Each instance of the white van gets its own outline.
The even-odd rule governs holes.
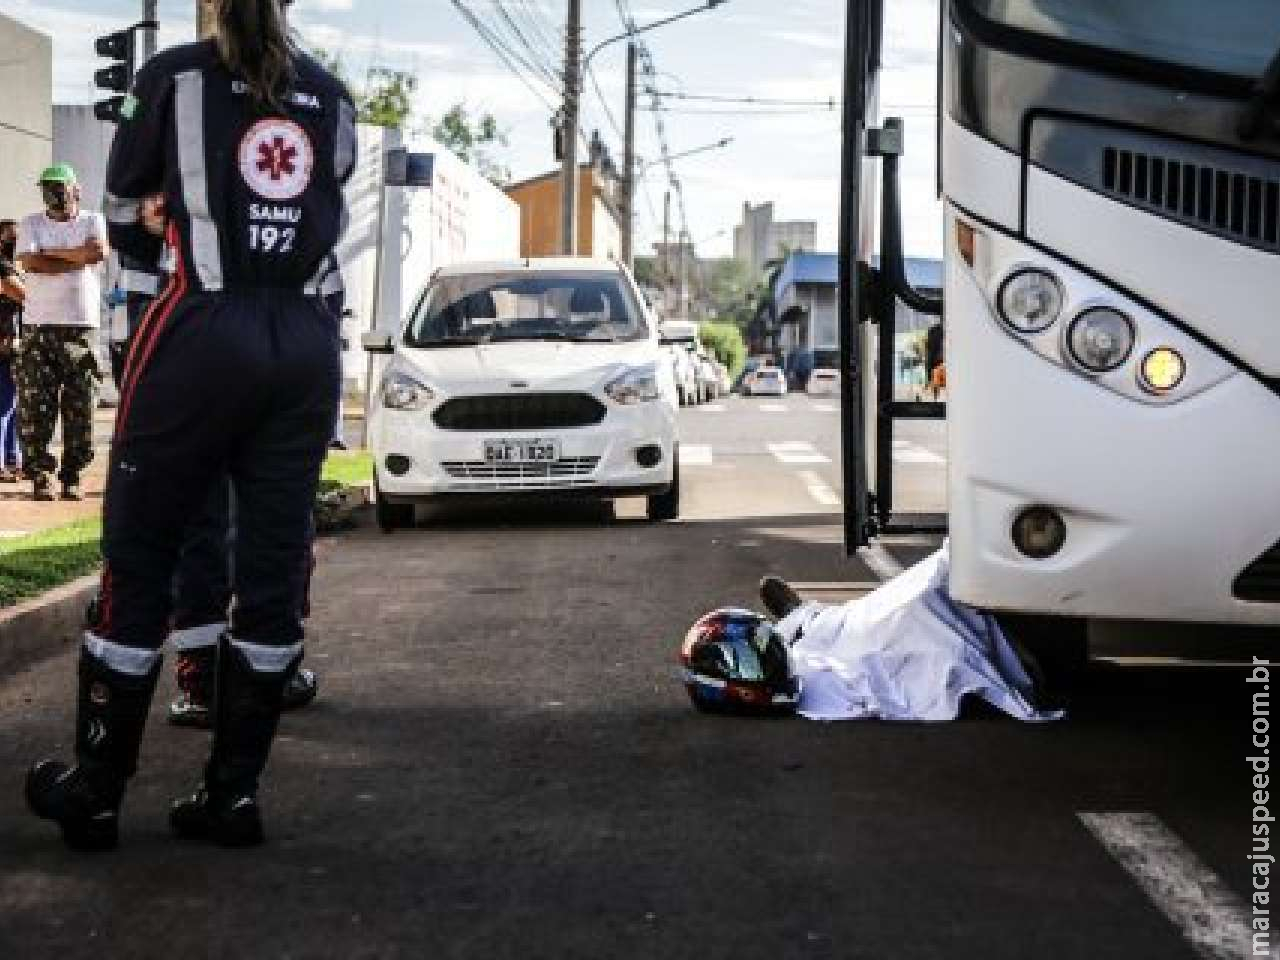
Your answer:
[[[677,518],[680,494],[676,427],[678,400],[672,369],[659,344],[658,325],[628,271],[613,261],[552,258],[505,263],[463,264],[440,269],[423,291],[397,337],[378,332],[364,337],[367,351],[391,355],[370,404],[369,443],[374,455],[378,521],[384,530],[413,525],[415,504],[446,498],[482,495],[574,495],[602,499],[645,496],[652,521]]]

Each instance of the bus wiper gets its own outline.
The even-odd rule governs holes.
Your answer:
[[[1256,140],[1267,129],[1270,109],[1280,102],[1280,49],[1277,49],[1263,74],[1255,83],[1253,92],[1238,123],[1238,133],[1241,139],[1247,141]]]

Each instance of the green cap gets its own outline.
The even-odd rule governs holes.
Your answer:
[[[78,182],[76,174],[71,165],[64,163],[60,163],[45,168],[39,178],[38,183],[61,183],[73,185]]]

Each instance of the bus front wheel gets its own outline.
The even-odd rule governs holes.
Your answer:
[[[1018,654],[1033,682],[1039,706],[1056,707],[1067,703],[1083,680],[1089,661],[1087,621],[1079,618],[1056,617],[1019,614],[998,614],[996,619]]]

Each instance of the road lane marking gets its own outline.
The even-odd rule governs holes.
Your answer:
[[[721,404],[709,403],[696,408],[698,411],[706,413],[725,413],[727,408]]]
[[[823,464],[830,463],[831,459],[819,451],[810,442],[778,442],[766,444],[769,451],[780,463],[795,465],[800,464]]]
[[[1140,886],[1157,908],[1171,921],[1200,956],[1209,960],[1242,960],[1253,955],[1247,908],[1230,889],[1153,814],[1143,811],[1081,812],[1076,816],[1110,854]],[[1275,946],[1267,956],[1280,956]]]
[[[840,505],[840,498],[818,474],[812,471],[799,471],[797,475],[805,485],[808,492],[815,501],[824,506],[831,507]]]
[[[784,413],[788,411],[788,407],[783,404],[761,404],[758,408],[760,412],[769,413]]]
[[[897,462],[907,464],[917,464],[946,465],[946,459],[912,442],[899,440],[894,440],[893,445],[893,459]]]
[[[905,568],[878,543],[858,548],[858,555],[879,579],[886,582],[893,579],[902,573]]]
[[[710,466],[713,462],[713,448],[709,445],[685,444],[682,443],[679,448],[679,461],[682,466]]]
[[[812,406],[814,410],[819,413],[830,414],[839,412],[839,408],[835,405],[827,403],[817,403]]]

